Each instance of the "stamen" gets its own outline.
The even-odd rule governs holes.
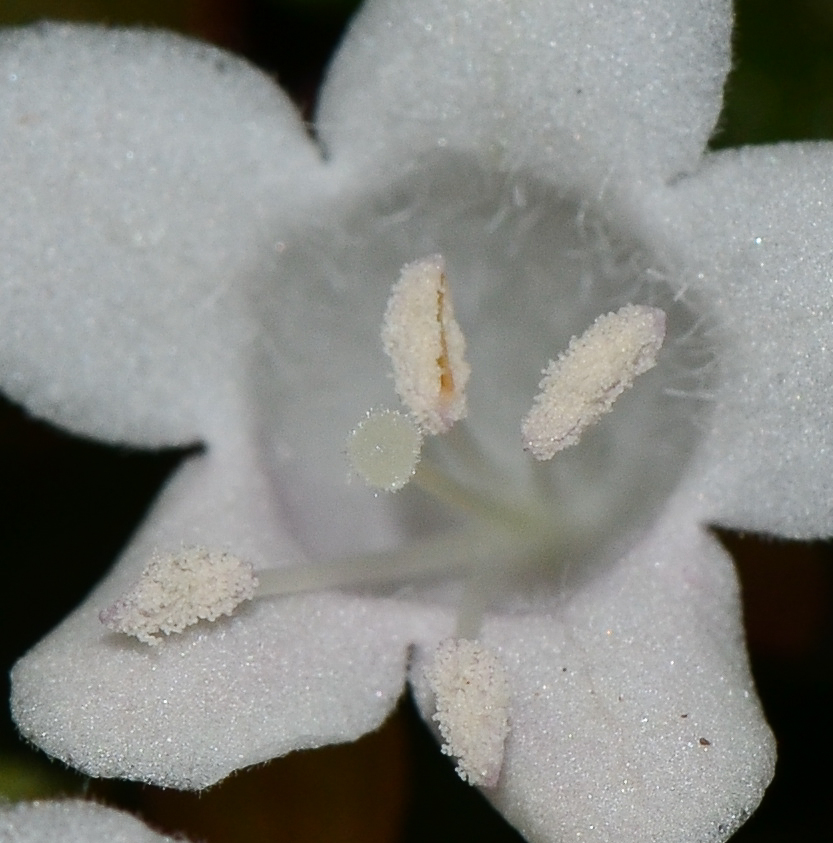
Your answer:
[[[425,675],[436,700],[436,712],[433,717],[445,742],[441,751],[457,759],[457,772],[463,780],[475,785],[490,788],[497,784],[502,766],[505,741],[509,733],[509,684],[505,669],[496,655],[475,641],[463,639],[448,639],[440,644]]]
[[[549,460],[558,452],[577,443],[586,429],[595,424],[610,410],[619,396],[633,385],[635,378],[653,368],[665,337],[666,314],[658,308],[638,305],[627,305],[616,312],[600,316],[581,337],[573,337],[566,351],[547,365],[532,407],[522,423],[524,447],[538,460]]]
[[[404,266],[399,280],[393,287],[384,318],[382,337],[385,352],[392,362],[396,392],[421,427],[430,434],[444,433],[467,414],[465,387],[471,370],[464,357],[465,341],[454,314],[442,256],[435,255]]]
[[[411,420],[401,413],[384,409],[369,412],[348,437],[346,449],[348,459],[354,471],[363,478],[370,487],[392,492],[402,488],[414,474],[419,460],[422,441],[421,432]]]
[[[213,621],[223,615],[230,615],[240,603],[253,597],[258,584],[252,565],[224,552],[210,551],[203,548],[187,548],[176,554],[152,557],[135,586],[108,608],[100,612],[100,621],[111,630],[133,636],[147,644],[156,645],[162,640],[160,636],[179,632],[203,619]]]
[[[309,562],[255,571],[252,565],[227,553],[199,548],[188,548],[175,555],[152,557],[135,585],[113,604],[99,613],[100,621],[113,631],[133,636],[146,644],[160,644],[161,636],[180,632],[201,620],[214,621],[222,615],[231,615],[243,601],[342,588],[356,588],[419,580],[482,577],[501,570],[516,553],[519,559],[537,559],[541,557],[540,541],[523,544],[519,553],[517,534],[502,527],[489,528],[478,523],[457,531],[413,542],[400,549],[315,563]]]

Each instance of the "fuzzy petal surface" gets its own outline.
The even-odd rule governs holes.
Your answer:
[[[334,592],[256,601],[240,608],[233,617],[198,625],[153,647],[106,630],[97,614],[131,587],[152,551],[174,551],[183,544],[227,548],[261,568],[299,561],[300,555],[281,522],[274,495],[252,456],[239,451],[222,456],[196,457],[179,472],[161,496],[154,511],[114,571],[67,620],[18,662],[13,671],[12,710],[20,730],[46,751],[92,776],[124,777],[179,788],[202,789],[238,769],[298,749],[351,740],[379,726],[403,691],[408,647],[415,634],[431,628],[432,610]]]
[[[6,807],[0,807],[0,839],[7,843],[97,843],[174,843],[174,838],[153,832],[133,816],[92,802],[69,800],[52,802],[24,802]],[[184,843],[181,837],[177,837],[180,843]]]
[[[595,3],[542,0],[401,0],[395,3],[372,0],[360,11],[335,61],[323,92],[317,122],[326,149],[335,160],[348,159],[365,166],[400,168],[432,149],[475,150],[500,170],[528,167],[549,174],[565,189],[580,187],[592,196],[609,182],[667,179],[694,166],[718,117],[724,79],[729,67],[730,5],[726,0],[604,0]]]
[[[49,25],[6,31],[0,38],[0,139],[3,151],[0,172],[8,212],[0,236],[0,383],[7,394],[34,413],[69,429],[102,439],[152,445],[191,442],[222,425],[242,353],[257,330],[241,302],[241,293],[274,271],[274,255],[282,220],[290,216],[296,174],[314,172],[318,156],[292,105],[270,79],[228,53],[168,33]]]
[[[714,393],[705,399],[714,402],[699,483],[703,516],[725,526],[800,538],[827,536],[833,527],[833,426],[830,419],[833,388],[833,240],[833,144],[786,144],[777,146],[747,148],[709,156],[700,172],[676,185],[668,197],[668,224],[690,255],[691,282],[719,311],[721,323],[712,335],[720,350],[720,372]]]
[[[481,642],[495,652],[510,676],[510,726],[502,772],[496,789],[485,793],[530,842],[584,839],[600,843],[619,841],[661,841],[665,843],[702,843],[725,840],[753,812],[773,774],[775,746],[758,703],[746,659],[735,575],[730,558],[713,537],[689,520],[690,499],[681,495],[653,530],[612,567],[555,596],[549,611],[496,618],[486,624]],[[412,674],[427,718],[433,713],[418,663]]]

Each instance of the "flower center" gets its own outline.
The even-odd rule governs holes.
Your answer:
[[[567,597],[579,578],[592,576],[634,539],[674,486],[699,437],[712,363],[706,308],[688,296],[686,282],[626,225],[614,226],[610,217],[523,176],[493,178],[467,160],[442,158],[362,197],[352,208],[339,207],[337,218],[320,220],[321,239],[309,239],[309,216],[298,211],[305,228],[275,251],[280,297],[271,288],[258,315],[264,327],[256,336],[253,394],[275,413],[261,431],[273,464],[283,515],[310,562],[301,568],[259,573],[263,588],[283,593],[342,587],[388,594],[415,580],[409,593],[460,606],[459,632],[475,632],[484,606],[530,612],[557,593]],[[666,313],[668,337],[656,368],[643,376],[594,427],[584,425],[588,406],[605,406],[617,386],[569,389],[574,413],[557,436],[551,432],[552,407],[553,383],[582,383],[582,373],[598,366],[578,352],[568,354],[571,366],[550,365],[542,382],[540,370],[599,319],[630,305]],[[430,283],[422,303],[400,302],[403,314],[424,309],[430,329],[424,363],[435,392],[419,380],[420,364],[405,385],[424,404],[383,413],[378,407],[391,404],[390,374],[403,381],[402,366],[379,352],[379,323],[396,270],[417,248],[446,250],[450,282]],[[356,431],[345,449],[358,472],[379,472],[372,485],[400,490],[388,495],[346,480],[344,435],[353,425]],[[464,362],[471,361],[473,376],[459,366],[459,336],[447,313],[455,308],[467,335]],[[408,343],[386,328],[381,345],[390,353]],[[580,442],[541,462],[535,451],[571,443],[580,432]],[[461,589],[433,589],[430,579],[459,581]],[[419,272],[437,276],[436,259],[432,261]],[[467,417],[455,406],[462,390]]]
[[[458,639],[477,638],[483,612],[490,600],[525,568],[533,569],[565,554],[573,538],[568,523],[560,523],[548,500],[535,486],[506,495],[500,475],[462,423],[450,445],[461,471],[455,475],[431,457],[420,463],[423,437],[445,435],[468,414],[465,389],[471,370],[465,358],[465,339],[455,318],[443,259],[437,255],[406,265],[389,299],[381,332],[384,348],[393,365],[395,388],[409,415],[389,410],[372,410],[349,436],[346,452],[354,470],[372,487],[395,493],[410,482],[444,506],[467,513],[470,525],[397,553],[314,566],[314,577],[305,569],[265,570],[258,579],[250,565],[228,554],[198,548],[150,560],[137,586],[100,614],[105,625],[151,644],[202,619],[214,620],[256,594],[272,596],[313,589],[352,586],[382,579],[395,582],[436,574],[463,580],[467,584],[455,634]],[[600,317],[556,359],[549,362],[531,408],[520,425],[524,449],[542,462],[577,444],[585,430],[595,425],[639,376],[653,368],[665,338],[666,316],[659,308],[629,305]]]
[[[436,251],[444,254],[455,316],[465,331],[466,357],[473,371],[465,387],[468,437],[479,452],[473,457],[457,423],[447,434],[424,436],[420,458],[467,488],[513,500],[533,497],[580,539],[554,563],[588,571],[613,557],[662,506],[695,448],[710,404],[707,393],[713,359],[707,306],[690,295],[685,275],[677,270],[673,253],[602,203],[584,203],[524,174],[494,175],[468,159],[439,154],[393,183],[381,173],[378,190],[365,183],[347,207],[340,201],[331,218],[299,211],[299,232],[288,232],[256,315],[263,326],[252,349],[262,357],[253,368],[252,398],[270,411],[261,428],[283,516],[303,554],[315,565],[343,556],[358,558],[394,552],[466,526],[470,511],[444,504],[411,481],[395,494],[375,494],[360,482],[346,483],[345,436],[371,411],[388,406],[410,417],[391,387],[393,366],[380,347],[379,330],[392,284],[404,263]],[[630,303],[658,307],[667,314],[667,338],[658,365],[617,401],[613,412],[583,434],[580,443],[542,464],[524,452],[519,426],[538,391],[542,368],[599,318]],[[547,584],[563,592],[561,574]]]
[[[462,511],[479,522],[467,545],[456,546],[424,548],[424,558],[443,558],[445,576],[462,578],[470,585],[458,618],[457,637],[476,637],[483,610],[497,589],[525,569],[566,555],[575,538],[569,524],[560,522],[545,494],[534,483],[507,496],[500,470],[493,465],[462,423],[449,445],[459,469],[456,474],[446,470],[452,454],[440,462],[420,459],[423,436],[445,435],[468,414],[465,389],[471,370],[465,358],[465,339],[455,317],[443,258],[436,255],[405,265],[388,301],[381,334],[385,351],[391,361],[396,391],[411,417],[389,410],[372,410],[347,439],[347,455],[355,471],[372,487],[395,493],[410,482],[444,506]],[[568,348],[547,366],[531,408],[520,425],[524,447],[536,460],[545,461],[579,442],[584,431],[597,423],[639,376],[653,368],[665,337],[666,315],[660,308],[628,305],[616,312],[600,316],[582,336],[573,338]],[[402,557],[387,570],[392,579],[418,574],[409,560],[402,571]],[[490,550],[484,553],[484,537]]]

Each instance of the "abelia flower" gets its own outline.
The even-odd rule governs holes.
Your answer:
[[[730,7],[726,1],[370,0],[350,29],[322,90],[313,137],[273,82],[232,55],[167,34],[52,25],[7,32],[0,42],[0,87],[4,132],[0,168],[8,206],[0,249],[0,363],[3,389],[32,413],[85,436],[140,448],[202,444],[172,478],[112,572],[75,613],[15,665],[12,710],[24,736],[89,775],[124,777],[179,788],[204,788],[235,770],[304,747],[354,739],[384,721],[410,681],[415,698],[467,775],[528,839],[724,841],[755,808],[771,776],[775,751],[748,672],[733,565],[708,528],[713,524],[805,539],[830,534],[833,432],[828,420],[833,330],[828,304],[831,150],[811,143],[707,153],[729,64]],[[465,337],[465,393],[449,412],[451,357],[428,355],[446,381],[418,412],[397,396],[382,326],[400,270],[426,260],[447,277],[454,317],[437,300],[431,342]],[[257,577],[239,591],[254,598],[232,608],[212,586],[210,607],[185,594],[188,618],[170,616],[158,570],[183,571],[198,559],[225,560]],[[390,471],[390,494],[367,488],[347,464],[393,449],[388,430],[408,441],[414,462]],[[641,314],[629,369],[608,365],[615,352],[587,328],[621,312]],[[588,344],[611,384],[577,364],[575,350]],[[578,395],[579,420],[563,429],[550,420]],[[531,406],[547,406],[531,436],[520,432]],[[125,616],[153,646],[113,630]],[[167,619],[150,631],[141,608]]]

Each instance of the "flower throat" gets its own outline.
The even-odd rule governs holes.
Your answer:
[[[443,257],[435,255],[405,265],[387,303],[381,334],[384,350],[391,362],[395,388],[405,410],[371,409],[348,437],[345,451],[352,469],[375,491],[393,493],[412,483],[442,505],[470,515],[465,528],[419,541],[397,550],[303,566],[254,571],[251,565],[225,552],[185,547],[180,553],[152,558],[136,586],[100,614],[103,624],[153,645],[195,623],[230,614],[245,599],[443,576],[464,581],[464,595],[458,613],[456,638],[476,638],[484,612],[511,573],[540,565],[539,559],[566,556],[577,537],[542,494],[502,496],[502,476],[466,428],[466,386],[472,371],[465,357],[466,341],[455,316]],[[631,304],[601,316],[556,359],[548,363],[529,411],[520,423],[520,445],[537,461],[546,461],[579,442],[583,432],[611,411],[617,398],[633,385],[636,378],[653,367],[665,337],[665,313],[658,308]],[[421,458],[425,437],[445,437],[458,462],[470,468],[478,483],[463,482],[436,460]]]

